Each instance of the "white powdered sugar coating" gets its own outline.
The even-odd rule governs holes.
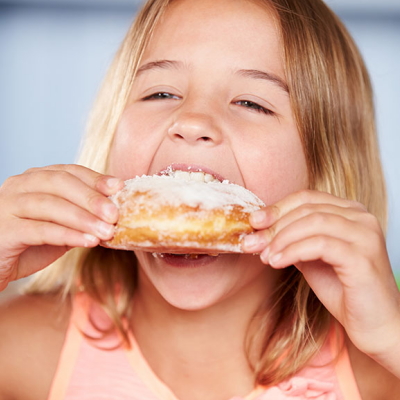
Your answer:
[[[160,175],[147,176],[145,175],[125,181],[125,189],[113,196],[114,201],[121,197],[129,196],[129,193],[136,192],[140,192],[144,193],[149,192],[155,201],[172,206],[178,206],[181,204],[185,204],[191,207],[199,207],[205,210],[219,208],[224,208],[236,205],[243,207],[243,212],[252,212],[266,205],[254,194],[240,185],[234,184],[227,181],[221,182],[202,182],[182,179],[166,175]]]

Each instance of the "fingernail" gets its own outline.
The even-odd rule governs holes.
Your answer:
[[[270,250],[269,247],[266,247],[264,251],[262,252],[260,258],[261,256],[261,261],[266,264],[270,263],[269,262],[269,254]]]
[[[255,225],[259,225],[263,223],[265,220],[265,212],[263,211],[256,211],[251,214],[250,219],[251,223]]]
[[[98,238],[90,234],[84,234],[83,236],[85,240],[84,247],[90,247],[92,246],[98,242]]]
[[[259,242],[258,237],[255,235],[252,234],[245,236],[243,242],[244,248],[251,251],[252,249],[256,248]]]
[[[101,221],[100,221],[97,223],[96,230],[100,236],[104,239],[107,239],[111,237],[114,231],[114,226]]]
[[[282,253],[276,253],[278,254],[271,255],[269,258],[269,263],[271,266],[275,266],[280,261],[282,257]]]
[[[107,186],[112,189],[113,188],[117,187],[120,184],[121,180],[117,178],[111,177],[112,178],[108,178],[106,182]]]
[[[117,208],[114,204],[109,202],[103,206],[103,214],[105,218],[108,222],[112,223],[116,222],[118,212]]]

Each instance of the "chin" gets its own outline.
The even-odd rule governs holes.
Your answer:
[[[151,288],[160,302],[165,302],[177,309],[189,311],[197,311],[209,308],[221,302],[239,289],[237,282],[244,282],[238,274],[244,266],[240,267],[239,259],[249,257],[236,254],[214,255],[184,256],[186,255],[155,254],[143,252],[137,252],[137,257],[139,261],[139,276],[140,284],[146,286],[145,291]]]

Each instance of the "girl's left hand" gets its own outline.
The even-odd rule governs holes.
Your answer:
[[[290,195],[279,202],[253,214],[250,219],[251,224],[258,232],[245,238],[243,248],[246,253],[260,253],[261,260],[272,267],[278,269],[293,265],[301,271],[312,289],[331,314],[343,325],[351,341],[362,351],[375,359],[400,378],[400,368],[395,354],[400,354],[400,296],[390,264],[386,248],[384,235],[376,218],[359,203],[339,198],[326,193],[314,191],[302,191]]]

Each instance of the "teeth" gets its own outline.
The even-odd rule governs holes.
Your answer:
[[[164,256],[164,254],[160,253],[152,252],[154,253],[151,253],[154,258],[163,258]]]
[[[184,258],[185,257],[187,259],[196,259],[201,255],[199,254],[185,254]],[[206,255],[210,256],[215,257],[219,256],[219,253],[211,253]]]
[[[191,180],[204,182],[205,178],[205,174],[201,172],[191,172],[190,174],[190,178]]]
[[[218,180],[214,178],[211,174],[204,174],[204,182],[209,183],[207,182],[211,182],[218,181]]]
[[[169,175],[174,177],[175,178],[182,179],[188,181],[208,182],[219,182],[219,180],[215,178],[214,177],[213,175],[199,171],[195,172],[184,171],[178,170],[173,171]]]
[[[189,181],[191,179],[190,174],[191,176],[191,173],[186,171],[180,171],[176,170],[178,171],[174,171],[172,175],[173,177]]]

